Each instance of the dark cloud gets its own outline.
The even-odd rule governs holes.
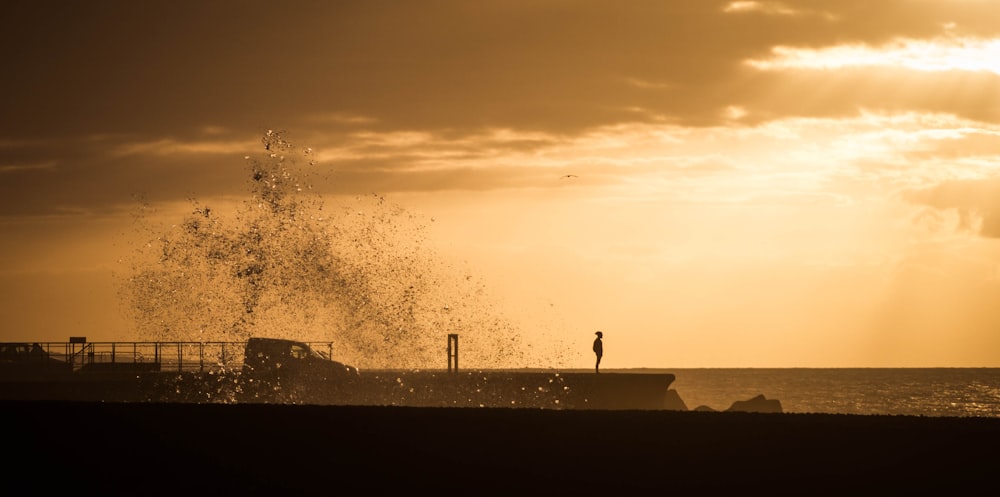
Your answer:
[[[243,187],[246,178],[243,153],[197,154],[173,153],[162,155],[147,153],[140,155],[114,153],[116,149],[129,140],[70,140],[31,147],[23,147],[14,154],[13,162],[0,162],[0,216],[32,216],[73,213],[104,214],[133,203],[136,196],[147,196],[148,201],[168,201],[193,196],[229,195]],[[43,160],[35,167],[3,167],[27,159],[22,157],[38,156]]]
[[[988,4],[975,2],[848,1],[838,2],[784,2],[790,8],[806,11],[831,11],[832,16],[770,16],[724,13],[725,2],[630,2],[626,7],[602,2],[339,2],[145,2],[103,1],[82,3],[34,1],[16,2],[6,10],[11,21],[0,38],[7,50],[7,68],[11,75],[2,82],[3,136],[101,132],[184,133],[211,124],[245,129],[332,111],[375,117],[380,126],[401,129],[506,126],[570,132],[587,126],[637,119],[627,108],[643,107],[690,124],[714,121],[717,111],[742,93],[730,84],[745,58],[766,55],[773,45],[818,46],[855,41],[878,43],[899,35],[922,37],[940,34],[947,19],[972,34],[997,34],[998,22]],[[651,83],[661,90],[622,83],[630,78]]]
[[[791,115],[832,116],[855,113],[859,107],[952,112],[978,119],[998,121],[997,76],[979,75],[975,86],[959,86],[964,75],[942,74],[904,91],[910,75],[843,71],[834,79],[824,72],[761,73],[742,62],[767,57],[774,46],[820,47],[847,42],[881,43],[898,36],[931,37],[945,33],[947,22],[964,35],[993,36],[1000,32],[1000,21],[991,2],[872,1],[866,0],[782,2],[783,7],[810,15],[768,15],[764,12],[726,13],[726,1],[635,1],[623,6],[602,1],[393,2],[300,0],[291,2],[93,1],[16,0],[5,4],[6,27],[0,34],[7,76],[0,80],[0,214],[39,212],[95,203],[107,205],[153,187],[166,198],[185,192],[228,193],[242,186],[228,178],[240,161],[222,155],[114,156],[113,144],[203,140],[207,127],[214,127],[219,139],[244,139],[281,126],[325,144],[349,139],[351,131],[421,130],[456,139],[473,137],[486,128],[536,130],[550,137],[567,137],[593,127],[624,122],[653,121],[698,126],[724,123],[723,108],[738,104],[748,109],[747,124]],[[528,141],[522,148],[545,146]]]

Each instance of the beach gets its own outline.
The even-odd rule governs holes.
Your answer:
[[[312,495],[350,492],[377,496],[392,492],[429,492],[446,495],[654,495],[681,491],[714,494],[724,491],[745,495],[900,495],[912,492],[950,494],[992,487],[1000,458],[1000,419],[865,415],[667,411],[663,410],[561,410],[522,408],[452,408],[254,404],[124,403],[48,401],[5,401],[0,404],[7,427],[8,474],[23,475],[14,486],[34,494],[74,490],[99,495],[206,495],[267,494]]]

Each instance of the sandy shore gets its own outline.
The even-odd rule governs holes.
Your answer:
[[[736,492],[746,495],[902,495],[912,491],[946,494],[994,486],[1000,461],[1000,419],[838,415],[687,412],[643,410],[578,410],[317,406],[311,405],[106,403],[43,401],[0,401],[6,424],[7,473],[26,477],[14,479],[31,491],[94,491],[99,486],[99,495],[217,495],[293,493],[287,495],[335,494],[346,490],[369,496],[399,491],[427,491],[437,495],[540,494],[662,495],[668,492]]]

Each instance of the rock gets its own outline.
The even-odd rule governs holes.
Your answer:
[[[686,404],[679,395],[679,393],[674,389],[668,389],[664,403],[664,410],[683,411],[689,410]]]
[[[747,412],[770,413],[779,413],[783,412],[780,401],[776,399],[766,399],[764,395],[760,394],[748,400],[742,401],[736,401],[724,412]]]
[[[700,412],[718,412],[717,410],[709,406],[705,405],[700,405],[693,409],[693,411]]]

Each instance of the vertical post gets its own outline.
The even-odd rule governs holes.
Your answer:
[[[448,372],[458,372],[458,334],[448,334]]]
[[[77,355],[76,344],[81,344],[79,353],[81,354],[79,362],[82,367],[86,358],[82,355],[87,347],[87,341],[86,337],[72,336],[69,339],[68,351],[67,357],[71,359],[75,371],[77,360]]]

